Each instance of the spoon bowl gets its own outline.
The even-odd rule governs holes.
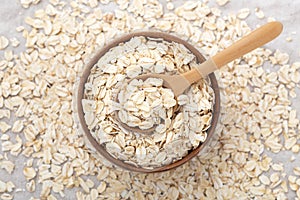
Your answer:
[[[154,74],[150,73],[148,74],[143,74],[131,79],[130,79],[127,81],[128,83],[135,79],[139,79],[144,81],[148,79],[149,78],[159,78],[163,80],[163,87],[167,88],[171,88],[176,84],[176,80],[178,79],[182,79],[181,75],[171,75],[173,76],[162,74]],[[148,129],[141,129],[137,127],[133,127],[128,125],[125,123],[124,124],[120,118],[119,119],[118,111],[115,111],[114,114],[115,117],[114,118],[121,126],[127,130],[134,131],[132,132],[137,132],[142,134],[149,135],[153,134],[155,129],[156,129],[157,125],[155,125],[152,127]],[[176,112],[180,109],[180,105],[179,107],[177,103],[173,108],[173,114]],[[117,94],[114,100],[115,102],[119,103],[118,96]],[[180,93],[175,93],[175,98],[179,96],[183,91]],[[121,89],[121,87],[117,93],[118,95],[120,91]]]

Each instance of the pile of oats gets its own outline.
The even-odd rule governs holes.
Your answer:
[[[169,164],[178,160],[187,155],[189,151],[199,146],[207,137],[207,130],[210,126],[214,101],[214,92],[210,85],[208,79],[204,79],[193,85],[182,95],[178,96],[178,105],[182,107],[176,112],[177,101],[171,89],[163,88],[163,79],[149,78],[144,81],[135,79],[139,75],[150,73],[176,74],[189,70],[197,65],[196,58],[184,45],[159,39],[146,38],[142,37],[134,37],[129,41],[112,48],[92,67],[91,72],[85,85],[85,97],[82,101],[85,119],[91,133],[98,143],[104,146],[108,152],[118,159],[137,166],[149,169]],[[140,132],[127,130],[116,120],[116,113],[122,122],[131,127],[137,127],[143,130],[156,127],[151,135],[146,135]]]
[[[171,89],[165,88],[163,86],[163,80],[156,78],[149,78],[144,81],[140,79],[132,79],[129,83],[124,85],[117,96],[118,96],[118,101],[120,104],[120,109],[118,112],[118,116],[121,122],[131,127],[137,127],[142,130],[145,130],[162,125],[165,130],[169,128],[174,108],[173,108],[177,103],[175,96]],[[168,121],[168,124],[164,123]]]
[[[12,43],[9,35],[0,36],[1,59],[0,64],[0,144],[1,148],[0,161],[0,199],[7,199],[82,199],[273,199],[300,199],[300,176],[298,162],[300,146],[299,137],[299,115],[292,105],[292,101],[296,96],[300,81],[299,62],[291,62],[287,53],[272,49],[260,48],[229,64],[216,74],[221,82],[222,105],[220,122],[215,134],[216,140],[211,143],[211,151],[200,155],[184,165],[168,172],[152,174],[138,174],[122,170],[112,166],[94,151],[89,149],[74,120],[72,115],[77,111],[72,108],[73,87],[81,73],[84,65],[97,50],[118,35],[140,29],[155,29],[176,34],[199,47],[207,55],[213,55],[252,30],[241,18],[248,16],[248,10],[244,11],[237,17],[238,13],[226,15],[218,8],[210,6],[210,1],[187,1],[179,6],[169,1],[165,10],[162,2],[155,0],[115,0],[76,0],[70,1],[49,0],[49,4],[25,19],[28,28],[18,27],[26,40],[25,44],[19,44],[27,49],[17,55],[10,50]],[[292,155],[289,160],[275,161],[270,155],[274,153]],[[261,18],[266,18],[259,8],[251,12]],[[231,2],[227,0],[217,0],[219,4],[228,6]],[[109,2],[116,9],[109,12],[106,6]],[[286,167],[295,165],[294,170],[288,171]],[[11,180],[4,180],[4,175],[11,177]]]

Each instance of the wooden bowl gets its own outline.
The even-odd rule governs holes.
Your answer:
[[[218,121],[220,109],[220,96],[218,84],[214,73],[209,74],[209,78],[215,95],[215,101],[211,125],[207,132],[207,139],[195,149],[189,152],[189,154],[177,161],[168,165],[163,166],[152,169],[147,169],[135,166],[124,162],[120,160],[115,158],[105,150],[105,148],[97,142],[91,134],[87,126],[84,118],[84,114],[82,104],[82,100],[84,96],[84,87],[90,73],[91,69],[103,55],[107,52],[113,47],[117,46],[119,43],[123,43],[129,41],[133,37],[138,36],[142,36],[154,38],[161,38],[166,41],[180,43],[184,45],[188,49],[196,56],[198,62],[202,63],[206,60],[203,55],[194,47],[186,41],[172,35],[165,33],[153,31],[145,31],[143,32],[136,32],[127,34],[120,37],[114,40],[101,49],[97,53],[85,67],[78,86],[77,97],[77,102],[78,116],[79,122],[83,129],[84,133],[93,147],[103,156],[112,163],[120,167],[131,171],[147,173],[160,172],[172,169],[177,167],[185,163],[200,153],[211,139],[216,127]]]

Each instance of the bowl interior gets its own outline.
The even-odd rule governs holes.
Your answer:
[[[133,37],[138,36],[142,36],[154,38],[161,38],[169,42],[173,41],[177,43],[181,43],[195,55],[197,59],[197,61],[201,63],[205,61],[204,56],[194,47],[186,41],[181,39],[177,37],[166,33],[151,31],[144,31],[142,32],[136,32],[127,34],[118,38],[114,40],[98,51],[88,64],[85,66],[84,70],[80,79],[77,96],[77,100],[78,118],[81,126],[85,134],[89,141],[96,150],[109,161],[118,166],[131,171],[142,172],[146,173],[155,172],[160,172],[172,169],[179,166],[183,164],[198,154],[206,145],[210,140],[215,130],[218,121],[220,110],[220,94],[218,84],[214,73],[209,74],[209,78],[213,89],[215,97],[215,101],[211,125],[207,132],[207,139],[195,149],[191,151],[188,155],[181,159],[171,164],[156,168],[152,169],[147,169],[134,166],[135,165],[128,164],[120,160],[115,158],[105,150],[105,148],[97,142],[91,134],[88,128],[84,118],[84,114],[82,104],[82,100],[84,97],[84,88],[90,73],[91,69],[106,52],[113,47],[117,46],[119,43],[123,43],[129,41]]]

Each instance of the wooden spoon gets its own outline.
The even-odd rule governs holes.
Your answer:
[[[183,93],[190,85],[198,81],[209,74],[227,64],[232,61],[269,42],[276,38],[282,31],[283,27],[280,22],[270,22],[255,30],[246,36],[242,38],[225,49],[219,52],[214,56],[202,63],[196,68],[194,68],[189,71],[179,75],[152,74],[152,73],[140,75],[133,79],[140,79],[145,80],[149,78],[158,78],[163,79],[163,85],[164,87],[172,89],[176,97]],[[121,122],[121,121],[116,114],[116,119],[120,122],[122,126],[128,130],[134,131],[146,134],[149,134],[155,130],[155,126],[149,129],[143,130],[136,127],[131,127]]]

